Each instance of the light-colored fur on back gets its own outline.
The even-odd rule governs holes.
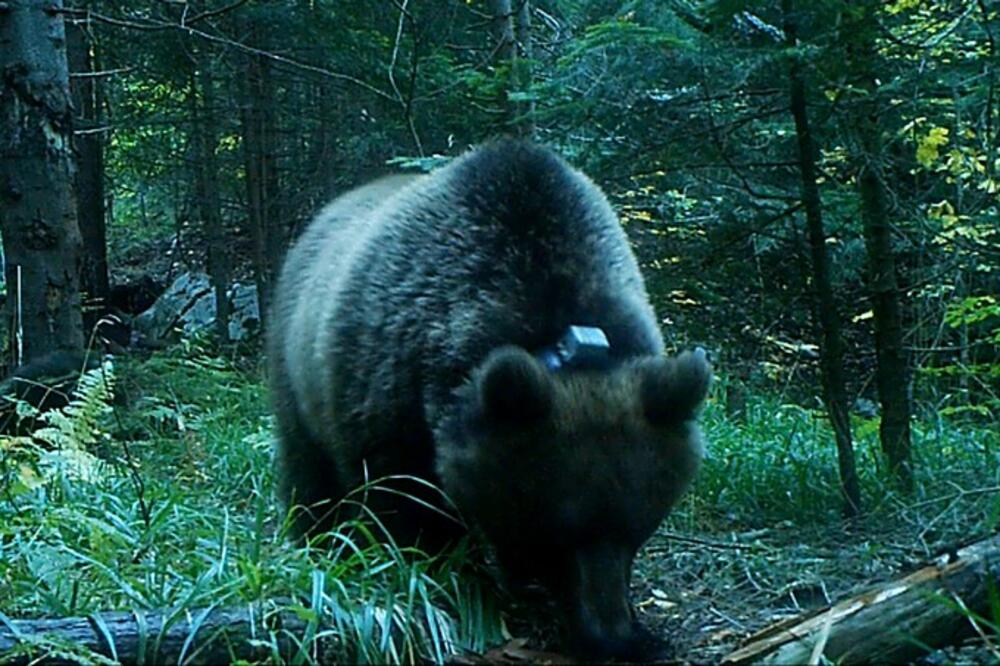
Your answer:
[[[476,148],[427,176],[382,179],[341,196],[320,213],[289,254],[275,294],[269,341],[272,397],[278,422],[278,478],[284,501],[337,500],[366,480],[389,475],[411,475],[439,485],[442,424],[459,418],[463,408],[458,394],[491,352],[508,344],[533,354],[556,343],[571,325],[601,327],[610,343],[609,362],[616,367],[636,359],[662,357],[665,348],[638,266],[618,219],[602,192],[590,179],[545,148],[519,142],[500,142]],[[591,411],[600,401],[587,399],[565,408]],[[634,416],[633,396],[612,407]],[[601,392],[611,401],[617,393],[602,385]]]
[[[322,424],[332,424],[335,418],[330,401],[335,359],[329,355],[329,336],[343,298],[349,272],[355,265],[357,253],[367,248],[371,237],[379,232],[386,218],[381,211],[392,207],[403,189],[421,179],[415,175],[396,175],[385,177],[340,196],[321,211],[297,243],[286,262],[286,274],[282,279],[290,288],[282,292],[293,300],[285,321],[289,329],[283,336],[283,356],[292,367],[310,369],[291,376],[291,386],[305,422],[312,435],[319,439],[329,439],[332,435]]]

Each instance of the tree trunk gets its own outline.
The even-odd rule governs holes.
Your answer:
[[[316,110],[316,121],[311,131],[303,135],[307,137],[308,152],[303,154],[308,155],[308,168],[294,175],[294,185],[289,183],[293,178],[292,169],[286,179],[286,187],[291,187],[296,191],[308,193],[308,200],[302,203],[308,210],[312,210],[330,198],[336,151],[335,129],[337,125],[334,104],[333,88],[324,82],[318,82],[312,89],[310,103]],[[286,240],[293,238],[293,230],[289,227],[284,228]],[[280,266],[280,256],[273,266]]]
[[[879,124],[880,106],[874,65],[877,54],[877,5],[869,0],[864,4],[864,16],[855,25],[853,42],[849,53],[861,87],[867,93],[857,103],[857,112],[854,121],[860,147],[860,171],[858,176],[862,221],[868,258],[868,279],[872,300],[877,361],[876,380],[882,411],[880,434],[882,449],[888,460],[891,472],[904,489],[912,488],[909,382],[908,362],[904,346],[901,308],[882,167],[883,151]]]
[[[780,622],[752,636],[743,647],[727,656],[722,664],[796,664],[819,663],[855,664],[886,663],[892,664],[909,663],[931,650],[959,643],[963,637],[972,635],[977,630],[971,614],[989,617],[991,593],[1000,582],[1000,536],[994,536],[938,558],[933,564],[901,579],[888,582],[809,617]],[[984,632],[990,629],[980,622],[979,630]]]
[[[880,437],[883,450],[887,457],[892,471],[905,489],[912,486],[909,386],[910,381],[908,364],[904,347],[901,308],[891,241],[891,231],[885,207],[885,198],[878,166],[875,162],[870,162],[863,167],[860,177],[862,213],[869,264],[869,281],[872,295],[877,361],[877,384],[882,410]],[[880,141],[877,137],[879,130],[873,120],[861,123],[861,130],[865,136],[865,151],[870,159],[880,154]]]
[[[215,295],[216,305],[216,335],[221,342],[229,342],[228,329],[230,310],[227,294],[230,276],[230,262],[219,196],[218,167],[215,153],[217,142],[214,82],[205,62],[199,62],[192,83],[191,93],[194,119],[193,137],[195,142],[196,176],[196,190],[207,246],[207,267]]]
[[[514,82],[519,93],[529,94],[533,77],[532,62],[531,4],[530,0],[519,0],[519,6],[516,23],[517,49],[518,58],[514,64],[515,72]],[[533,98],[529,97],[517,105],[517,111],[518,115],[517,128],[519,136],[531,139],[535,133],[534,117],[535,113],[535,103]]]
[[[266,291],[263,296],[264,302],[269,301],[271,285],[287,244],[285,226],[282,222],[280,187],[279,157],[280,151],[280,130],[273,100],[279,95],[270,60],[263,57],[260,62],[261,66],[260,86],[255,99],[261,111],[261,135],[263,152],[261,159],[263,194],[264,204],[263,208],[264,216],[262,220],[266,242],[264,250],[266,275]]]
[[[72,120],[61,0],[9,0],[0,9],[0,199],[0,223],[5,255],[9,321],[15,321],[15,338],[12,345],[16,363],[22,363],[59,349],[81,349],[84,343],[79,285],[79,268],[81,241],[76,219],[73,191]]]
[[[104,173],[104,135],[101,129],[102,101],[99,80],[95,75],[96,65],[95,46],[87,34],[88,24],[78,21],[72,21],[67,24],[67,47],[71,78],[71,91],[75,114],[74,146],[77,154],[77,169],[75,187],[78,223],[82,239],[83,250],[80,275],[81,287],[87,296],[99,303],[91,319],[95,320],[105,313],[110,292],[107,254]],[[93,325],[94,321],[89,321],[88,326]]]
[[[493,60],[499,81],[497,102],[502,131],[511,131],[514,127],[514,122],[517,112],[510,96],[514,89],[514,74],[517,57],[517,46],[515,36],[515,26],[512,0],[490,0],[489,6],[492,18],[490,22],[490,32]]]
[[[843,369],[843,347],[840,318],[830,277],[829,260],[822,214],[821,200],[817,183],[816,154],[809,123],[804,82],[799,60],[794,56],[790,66],[790,107],[796,128],[803,201],[806,216],[812,266],[812,279],[815,288],[814,315],[818,324],[822,341],[820,352],[821,373],[825,404],[835,436],[838,458],[844,514],[849,517],[857,516],[861,510],[860,491],[850,425]],[[795,46],[796,36],[792,0],[781,0],[786,32],[790,45]]]
[[[494,42],[494,50],[495,62],[510,63],[515,59],[517,52],[514,23],[514,16],[512,0],[490,0],[491,20],[491,31]]]
[[[245,70],[243,81],[241,119],[243,134],[243,148],[247,193],[248,219],[253,245],[253,264],[262,324],[266,323],[271,284],[275,267],[279,263],[284,246],[283,237],[277,220],[280,214],[276,206],[278,182],[275,154],[276,141],[274,134],[275,119],[270,102],[272,90],[269,63],[265,57],[247,54],[244,58]],[[254,28],[250,34],[257,35],[260,31]]]
[[[531,53],[530,0],[490,0],[490,11],[492,18],[490,24],[494,61],[503,76],[498,102],[504,129],[518,136],[529,138],[534,134],[533,114],[534,104],[523,97],[529,87],[531,78],[530,61]]]

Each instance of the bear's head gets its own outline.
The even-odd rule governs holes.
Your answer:
[[[457,410],[437,431],[438,471],[446,491],[468,520],[475,522],[496,550],[501,565],[513,580],[538,580],[552,592],[563,610],[570,648],[583,656],[638,658],[640,642],[629,597],[631,566],[637,550],[649,538],[689,484],[703,455],[700,434],[692,420],[708,389],[712,371],[701,349],[672,358],[631,359],[612,369],[551,371],[523,348],[503,347],[492,352],[457,393]]]

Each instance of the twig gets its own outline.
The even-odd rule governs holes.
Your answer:
[[[763,548],[763,546],[755,544],[729,543],[707,540],[689,536],[667,532],[661,534],[669,540],[720,549],[731,550],[751,550]],[[668,552],[667,547],[659,546],[654,546],[647,549],[649,553],[657,553]]]
[[[808,661],[809,666],[815,666],[819,663],[828,642],[833,620],[832,615],[824,624],[814,646]]]
[[[747,631],[748,627],[734,618],[718,610],[712,606],[708,606],[708,611],[712,614],[729,623],[743,631]]]
[[[952,591],[950,594],[955,603],[968,620],[973,629],[983,642],[987,649],[995,656],[1000,657],[1000,652],[997,647],[983,629],[976,617],[961,597]]]
[[[961,489],[957,492],[950,495],[946,495],[907,505],[907,508],[913,509],[940,502],[950,501],[970,496],[1000,492],[1000,486],[990,486],[969,490]]]
[[[397,101],[392,95],[362,80],[352,76],[305,63],[271,52],[251,46],[235,40],[210,34],[191,26],[204,15],[198,15],[182,23],[172,23],[150,19],[146,19],[146,24],[87,11],[86,15],[96,21],[117,27],[146,31],[179,30],[204,40],[233,48],[254,55],[266,58],[289,66],[337,80],[344,81],[362,88],[382,98],[395,102]],[[72,14],[79,14],[83,10],[65,9],[61,11]]]
[[[83,79],[107,77],[122,73],[127,73],[133,71],[134,67],[129,66],[114,69],[98,71],[78,72],[71,72],[68,76],[72,79]]]
[[[187,20],[186,21],[185,25],[189,25],[206,19],[215,17],[234,10],[247,3],[249,0],[236,0],[228,5],[212,10],[207,10]]]
[[[112,127],[107,125],[99,127],[84,129],[79,129],[73,130],[73,136],[80,136],[94,134],[101,134],[106,133],[112,131]]]
[[[146,496],[144,480],[139,472],[139,465],[132,454],[126,438],[124,436],[125,428],[117,405],[112,404],[112,412],[121,437],[120,441],[129,475],[136,493],[136,498],[146,531],[151,528],[151,510]],[[92,330],[86,353],[88,355],[93,351],[100,328],[103,324],[112,324],[121,323],[116,317],[108,316],[100,319],[94,326]],[[101,378],[105,390],[108,394],[113,395],[113,390],[105,370],[103,362],[100,366]],[[86,358],[82,367],[86,368]]]

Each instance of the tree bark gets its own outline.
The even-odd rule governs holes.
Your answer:
[[[494,49],[495,60],[504,63],[510,63],[516,58],[517,50],[515,37],[514,16],[512,0],[490,0],[491,16],[491,33],[495,44]]]
[[[274,128],[275,120],[271,107],[272,83],[269,63],[266,58],[256,55],[245,55],[244,62],[241,119],[243,135],[243,148],[247,193],[248,219],[253,245],[253,264],[262,324],[266,323],[272,279],[285,245],[278,220],[280,213],[277,209],[278,176],[275,157],[276,143]],[[250,34],[260,37],[260,27],[253,27]]]
[[[98,303],[93,320],[105,314],[110,292],[107,253],[104,175],[104,135],[101,130],[102,118],[102,101],[99,78],[94,75],[96,68],[96,47],[87,33],[87,24],[80,21],[71,21],[67,26],[67,49],[71,74],[70,85],[75,115],[74,145],[77,157],[77,169],[75,186],[78,224],[82,238],[81,287],[87,296]]]
[[[531,0],[518,0],[519,4],[516,23],[517,49],[517,59],[514,65],[515,69],[515,84],[518,91],[525,94],[529,92],[533,78],[532,63],[533,52],[531,22]],[[535,103],[533,99],[529,98],[517,105],[518,118],[517,125],[518,134],[525,138],[532,138],[535,133],[534,117],[535,113]]]
[[[902,313],[884,184],[882,139],[879,124],[880,104],[875,73],[875,60],[877,56],[877,4],[869,0],[864,4],[864,16],[854,26],[854,40],[849,51],[853,67],[865,94],[858,102],[855,124],[860,150],[859,188],[862,221],[868,258],[868,281],[872,300],[877,362],[876,381],[882,409],[880,428],[881,445],[893,475],[904,490],[912,488],[910,415],[910,374],[903,339]]]
[[[519,124],[521,105],[511,98],[512,94],[519,91],[519,75],[520,67],[518,55],[518,44],[516,36],[516,11],[514,3],[519,0],[491,0],[489,5],[492,18],[490,22],[490,33],[493,44],[493,60],[499,80],[497,103],[499,107],[502,131],[514,134],[522,134]]]
[[[228,329],[230,310],[227,294],[230,278],[230,259],[227,245],[228,241],[223,222],[219,197],[218,166],[215,153],[217,144],[215,96],[214,84],[206,63],[199,62],[191,83],[192,109],[195,121],[193,130],[195,143],[196,175],[196,194],[199,204],[204,232],[207,242],[207,267],[215,295],[216,307],[215,325],[217,338],[222,342],[229,342]]]
[[[530,86],[531,76],[530,60],[531,56],[531,13],[529,0],[490,0],[490,11],[492,18],[490,25],[494,59],[504,77],[499,90],[499,104],[504,129],[517,136],[529,138],[534,134],[533,110],[534,106],[530,100],[512,99],[512,95],[526,93]]]
[[[790,89],[790,108],[796,128],[803,203],[805,211],[812,264],[812,279],[815,288],[814,311],[822,342],[820,346],[821,374],[825,405],[834,433],[837,450],[844,514],[851,518],[861,512],[861,499],[851,432],[843,369],[843,348],[840,317],[830,277],[829,258],[823,221],[821,200],[817,182],[816,153],[809,122],[803,73],[798,58],[793,56],[789,69]],[[792,0],[782,0],[786,35],[792,48],[796,43],[796,30]]]
[[[9,322],[19,318],[12,346],[16,363],[22,363],[59,349],[82,349],[83,340],[79,276],[81,240],[77,224],[73,192],[72,119],[61,0],[10,0],[0,15],[0,203],[0,231],[4,239]]]
[[[990,616],[990,591],[1000,584],[1000,536],[994,536],[938,558],[933,564],[901,579],[888,582],[809,617],[782,622],[767,628],[750,638],[745,646],[727,656],[722,664],[796,664],[817,663],[820,656],[839,664],[908,663],[930,650],[957,643],[977,630],[971,615]]]
[[[912,486],[909,388],[910,380],[908,363],[903,343],[902,318],[890,226],[885,208],[885,197],[877,164],[869,161],[863,168],[860,178],[862,213],[869,264],[869,282],[872,295],[877,361],[877,386],[882,409],[880,436],[882,448],[889,461],[891,470],[905,489]],[[876,157],[880,151],[880,141],[876,136],[879,131],[873,120],[868,122],[862,121],[861,130],[865,136],[866,153],[870,159]]]

